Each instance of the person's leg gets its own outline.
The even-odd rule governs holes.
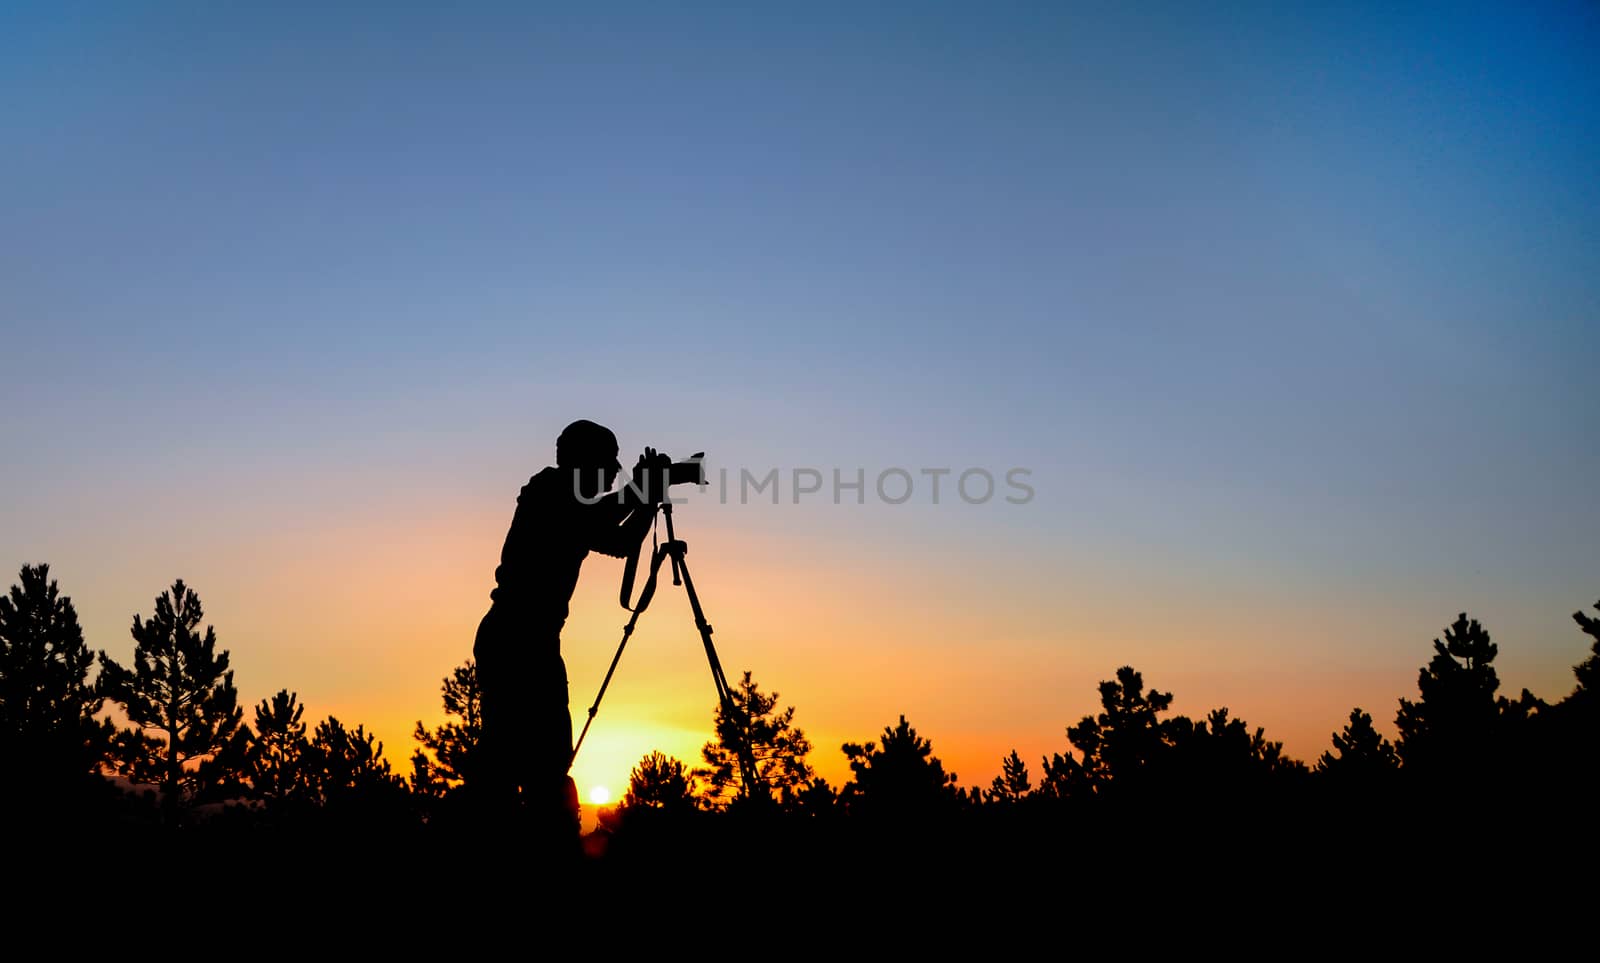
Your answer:
[[[558,653],[541,657],[531,668],[527,682],[529,694],[524,737],[527,750],[523,787],[533,832],[549,844],[552,853],[562,855],[576,853],[579,835],[578,807],[576,790],[568,771],[571,763],[572,729],[568,700],[568,687],[564,664]]]
[[[562,752],[561,774],[558,788],[557,813],[556,817],[558,830],[572,840],[575,850],[581,836],[580,804],[578,792],[570,772],[572,761],[572,723],[570,709],[570,685],[567,678],[564,660],[557,657],[560,671],[562,699],[558,719],[553,725],[553,730],[561,732],[559,748]]]
[[[519,732],[516,660],[511,657],[518,640],[508,637],[502,620],[492,608],[480,623],[474,646],[477,676],[480,692],[481,729],[474,774],[476,784],[465,787],[475,807],[487,823],[501,829],[513,823],[518,807],[517,737]]]

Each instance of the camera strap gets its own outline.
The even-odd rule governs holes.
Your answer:
[[[642,611],[649,603],[649,597],[653,594],[657,575],[663,556],[659,549],[656,525],[659,515],[652,517],[652,555],[651,570],[645,587],[637,604],[630,604],[642,548],[642,540],[626,560],[620,590],[620,603],[622,607],[631,611]]]

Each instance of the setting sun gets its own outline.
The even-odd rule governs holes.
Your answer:
[[[591,788],[589,795],[590,802],[596,805],[605,805],[609,803],[611,798],[610,790],[604,786],[595,786]]]

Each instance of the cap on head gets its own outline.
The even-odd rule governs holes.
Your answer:
[[[621,469],[616,459],[620,449],[615,435],[605,427],[588,420],[577,420],[568,425],[559,435],[556,444],[556,460],[558,466],[582,466],[612,464]]]

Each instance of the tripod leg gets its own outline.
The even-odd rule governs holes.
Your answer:
[[[635,611],[623,631],[622,637],[594,702],[588,710],[587,718],[579,735],[573,746],[568,765],[569,771],[597,713],[601,701],[620,660],[621,656],[638,620],[639,612]]]
[[[573,745],[568,765],[569,770],[597,713],[600,704],[620,661],[621,656],[641,615],[649,605],[654,594],[660,567],[668,552],[664,546],[653,556],[649,575],[631,616],[624,628],[619,644],[594,701],[589,709],[587,718],[577,740]]]
[[[667,544],[676,547],[673,553],[676,572],[680,575],[689,600],[696,627],[702,639],[724,716],[740,722],[742,713],[734,699],[732,688],[729,684],[712,640],[712,627],[707,620],[696,591],[685,559],[686,545],[680,541],[673,540]],[[740,762],[742,779],[746,794],[757,782],[757,768],[747,739],[735,748]],[[741,731],[748,731],[748,720],[742,720]]]

